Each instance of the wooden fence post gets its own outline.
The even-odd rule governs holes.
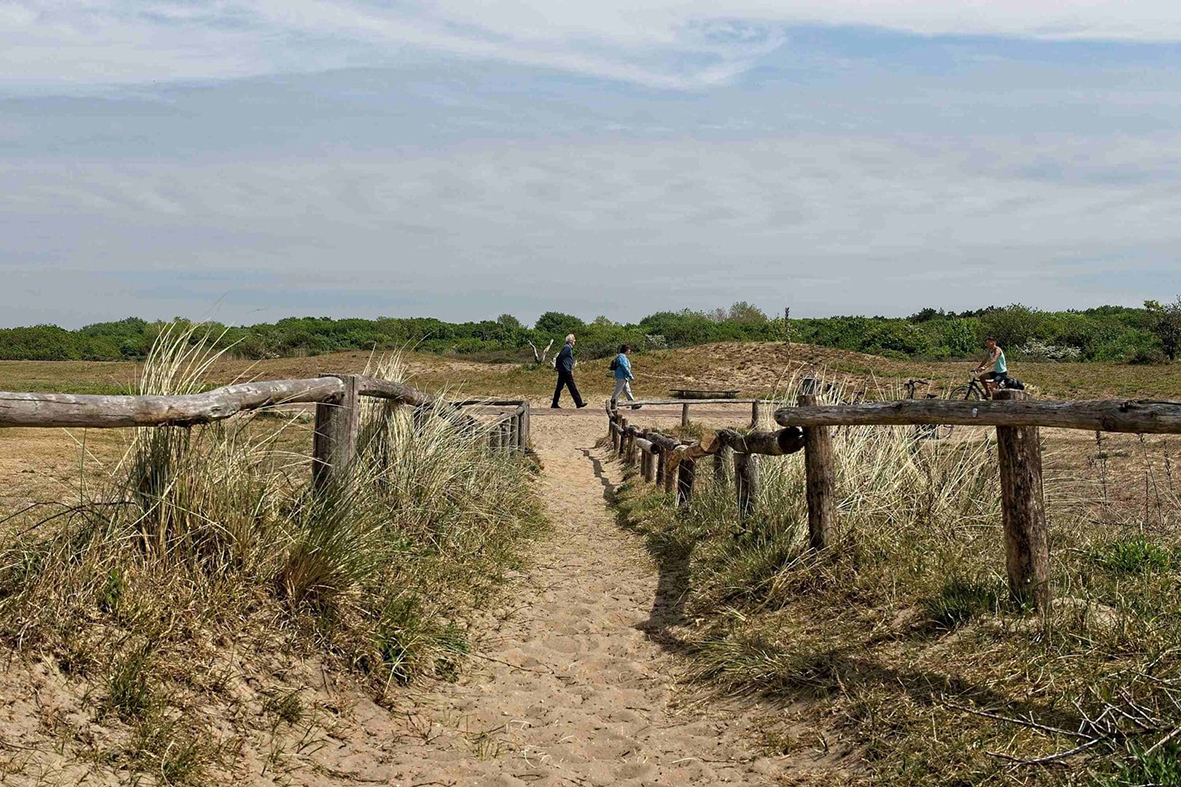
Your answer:
[[[521,448],[523,452],[529,449],[531,442],[531,408],[527,401],[523,404],[522,421],[522,435]]]
[[[685,505],[692,497],[695,483],[696,473],[696,460],[688,459],[683,458],[678,466],[677,481],[677,497],[679,505]]]
[[[717,452],[714,457],[714,483],[720,486],[725,484],[727,480],[727,465],[730,460],[730,456],[734,451],[727,445],[723,445]]]
[[[749,516],[755,510],[759,489],[759,459],[757,455],[734,452],[735,484],[737,503],[740,516],[744,518]]]
[[[681,423],[682,427],[686,427],[690,424],[690,419],[689,414],[690,406],[688,402],[684,402],[682,406],[682,412]]]
[[[668,466],[666,450],[663,448],[657,448],[657,468],[654,481],[658,485],[663,486],[665,482],[665,478]]]
[[[646,463],[643,469],[643,476],[645,481],[649,483],[654,483],[656,475],[656,456],[649,451],[644,451],[643,455]]]
[[[613,452],[618,452],[621,436],[619,431],[620,421],[619,416],[614,416],[612,420],[611,439],[612,448]]]
[[[1007,571],[1009,586],[1014,599],[1021,603],[1031,603],[1038,611],[1049,612],[1051,600],[1049,582],[1049,550],[1044,502],[1040,436],[1038,427],[998,427],[997,433]],[[993,395],[997,401],[1017,401],[1027,398],[1026,391],[1002,390]]]
[[[326,377],[338,377],[344,384],[344,391],[340,400],[336,402],[318,403],[316,409],[313,442],[313,488],[318,491],[323,490],[332,482],[343,477],[355,455],[359,430],[360,412],[360,398],[358,392],[357,377],[353,375],[320,375]]]
[[[809,531],[809,547],[817,552],[829,546],[835,527],[835,512],[836,504],[834,459],[831,432],[828,427],[804,427],[806,485]],[[816,406],[819,398],[813,392],[799,396],[799,406]],[[815,390],[814,384],[810,389]]]
[[[756,431],[759,427],[760,417],[760,403],[757,399],[752,402],[751,423],[751,429]]]
[[[674,453],[670,450],[666,450],[667,455],[665,465],[664,488],[665,492],[672,492],[675,490],[679,472],[679,467],[680,462],[674,460]]]
[[[619,443],[617,447],[618,454],[621,459],[625,458],[627,449],[627,431],[628,423],[626,418],[619,418]]]

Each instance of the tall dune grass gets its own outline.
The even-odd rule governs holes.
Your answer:
[[[376,402],[364,407],[360,457],[343,481],[321,496],[309,490],[311,432],[306,419],[294,415],[271,419],[248,413],[209,426],[128,430],[127,450],[102,483],[51,522],[22,522],[0,544],[0,635],[23,653],[49,655],[66,675],[96,687],[96,708],[119,708],[117,717],[130,727],[125,765],[164,772],[160,752],[137,751],[135,741],[153,741],[171,751],[200,746],[203,722],[187,710],[175,681],[193,664],[216,664],[221,650],[248,650],[257,643],[312,650],[368,679],[377,693],[421,675],[452,678],[466,646],[463,623],[519,555],[521,543],[542,524],[524,462],[489,451],[485,434],[459,427],[446,408],[409,409]],[[141,375],[142,393],[188,393],[204,388],[202,377],[217,356],[192,329],[164,332]],[[406,367],[396,355],[376,360],[370,373],[401,381]],[[193,754],[183,778],[197,778],[203,758]],[[182,741],[158,733],[195,730]]]
[[[761,461],[761,488],[753,516],[739,520],[731,482],[699,470],[698,489],[689,505],[678,509],[672,498],[632,480],[621,493],[620,504],[628,524],[644,534],[664,573],[673,609],[665,636],[693,655],[693,676],[718,692],[773,698],[788,710],[768,716],[763,735],[768,751],[797,754],[818,750],[841,754],[867,782],[896,784],[1043,783],[1181,784],[1175,730],[1181,727],[1181,620],[1175,610],[1181,578],[1181,538],[1173,528],[1178,503],[1171,475],[1158,465],[1145,483],[1148,513],[1104,507],[1084,462],[1050,440],[1045,451],[1056,607],[1053,614],[1040,618],[1010,601],[1005,580],[998,472],[993,430],[957,427],[950,439],[936,441],[914,427],[843,427],[834,430],[838,523],[834,546],[820,557],[807,552],[803,454]],[[884,381],[873,398],[900,398],[896,387]],[[783,383],[783,402],[796,401],[796,380]],[[837,384],[824,395],[834,402],[850,398]],[[1156,523],[1142,536],[1143,522]]]

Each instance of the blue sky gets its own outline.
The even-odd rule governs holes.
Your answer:
[[[293,315],[491,317],[507,311],[529,321],[548,309],[627,320],[667,308],[709,308],[741,300],[803,316],[839,313],[907,314],[928,305],[956,309],[1017,302],[1053,309],[1170,298],[1181,291],[1181,11],[1166,2],[879,2],[603,0],[594,4],[231,0],[212,2],[0,2],[0,326],[51,322],[71,326],[129,315],[207,317],[246,323]]]

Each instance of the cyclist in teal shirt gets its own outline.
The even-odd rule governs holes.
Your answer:
[[[995,389],[1007,376],[1007,366],[1004,353],[993,337],[988,337],[985,341],[985,347],[989,354],[985,362],[976,368],[975,372],[979,374],[978,378],[983,385],[987,396],[991,398]]]

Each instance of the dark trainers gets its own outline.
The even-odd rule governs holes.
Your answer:
[[[561,405],[553,404],[550,409],[561,409],[560,406]]]
[[[577,409],[581,409],[586,407],[589,405],[585,402],[577,405]]]

